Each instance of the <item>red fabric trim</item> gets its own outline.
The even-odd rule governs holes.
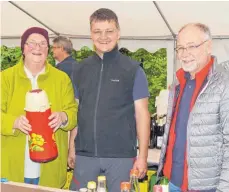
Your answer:
[[[167,145],[166,157],[163,172],[166,177],[170,180],[171,176],[172,162],[172,153],[175,142],[176,137],[175,130],[175,125],[178,111],[181,99],[184,89],[186,82],[184,69],[179,69],[176,74],[179,82],[180,84],[180,91],[176,105],[175,111],[174,114],[170,128],[168,146]],[[197,98],[203,83],[208,74],[211,67],[213,63],[214,58],[211,58],[211,59],[207,65],[199,72],[195,75],[196,82],[196,86],[194,91],[193,96],[191,101],[190,110],[191,111],[195,103],[196,99]],[[185,154],[185,160],[184,171],[183,182],[181,187],[182,191],[187,191],[188,187],[188,180],[187,176],[188,171],[187,158],[186,151]]]

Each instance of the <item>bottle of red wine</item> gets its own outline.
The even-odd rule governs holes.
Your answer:
[[[164,116],[165,117],[160,117],[157,122],[156,131],[156,147],[157,149],[161,149],[163,141],[164,130],[165,122],[164,124],[165,120],[166,117]]]

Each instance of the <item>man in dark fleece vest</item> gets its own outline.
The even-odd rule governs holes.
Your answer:
[[[128,57],[121,54],[118,50],[118,41],[120,37],[120,31],[118,19],[115,13],[111,10],[102,8],[94,12],[90,18],[90,23],[91,37],[96,50],[96,54],[82,61],[79,68],[73,72],[73,83],[76,85],[79,99],[78,124],[78,129],[76,139],[73,131],[70,138],[70,152],[74,149],[76,154],[75,161],[74,175],[71,183],[70,190],[76,190],[86,186],[88,181],[92,180],[96,181],[99,175],[105,175],[107,179],[108,192],[116,192],[120,191],[120,181],[129,181],[129,173],[132,168],[139,170],[139,178],[143,178],[147,171],[147,164],[148,148],[150,128],[150,117],[148,109],[148,99],[149,95],[147,79],[145,74],[139,63],[132,60]],[[139,143],[139,153],[136,159],[137,153],[136,141],[138,137]]]

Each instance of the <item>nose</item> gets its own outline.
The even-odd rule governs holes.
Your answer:
[[[100,38],[103,39],[107,39],[107,33],[108,32],[104,31],[102,33],[101,31]]]
[[[181,57],[188,57],[189,55],[189,53],[186,47],[183,51],[183,54],[182,52]]]
[[[35,50],[40,50],[41,49],[41,45],[38,43],[36,43]]]

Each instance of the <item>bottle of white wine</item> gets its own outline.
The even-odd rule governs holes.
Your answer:
[[[164,116],[162,117],[161,117],[157,120],[156,133],[156,147],[157,149],[161,149],[163,141],[164,129],[165,123],[165,119],[166,117]]]
[[[98,176],[97,181],[98,179],[98,183],[97,192],[107,192],[106,179],[106,177],[104,176]]]

